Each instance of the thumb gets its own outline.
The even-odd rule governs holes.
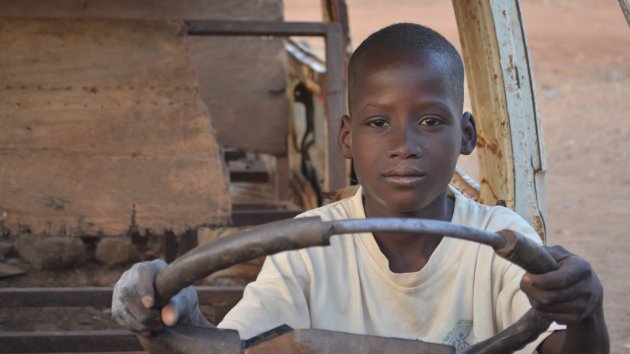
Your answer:
[[[154,287],[154,281],[157,274],[161,269],[165,268],[167,264],[163,261],[158,259],[150,262],[144,262],[134,265],[137,271],[134,273],[136,278],[135,280],[138,294],[144,307],[148,309],[154,306],[155,302]]]
[[[181,319],[185,319],[192,311],[196,305],[196,294],[192,286],[184,289],[171,298],[168,305],[164,306],[162,309],[162,321],[168,326],[173,326]]]
[[[172,326],[176,324],[180,316],[180,315],[177,311],[177,306],[172,302],[170,302],[170,303],[162,308],[161,313],[162,321],[168,326]]]

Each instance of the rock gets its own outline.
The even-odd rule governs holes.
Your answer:
[[[83,265],[86,261],[87,256],[84,244],[79,238],[73,237],[34,236],[30,234],[22,234],[17,238],[16,249],[19,255],[37,269],[54,269],[73,268]]]
[[[122,265],[126,265],[134,263],[140,260],[140,255],[138,250],[132,245],[131,240],[119,238],[104,238],[98,243],[95,254],[96,259],[100,262],[108,266]]]

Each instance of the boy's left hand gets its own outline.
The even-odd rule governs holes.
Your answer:
[[[603,301],[603,288],[596,274],[586,260],[569,252],[560,246],[545,247],[560,266],[559,270],[542,274],[537,274],[526,273],[521,280],[520,287],[527,296],[533,308],[543,317],[564,324],[576,324],[590,317],[597,316],[598,311],[602,311]]]

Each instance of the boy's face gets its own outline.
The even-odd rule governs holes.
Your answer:
[[[469,154],[474,148],[476,137],[474,123],[469,113],[462,115],[460,100],[447,80],[442,61],[434,55],[423,59],[409,59],[393,64],[391,60],[370,63],[352,89],[349,100],[351,117],[343,117],[340,135],[340,143],[344,157],[352,159],[358,180],[365,190],[366,213],[370,216],[400,215],[426,217],[434,214],[436,208],[443,206],[446,201],[447,186],[451,179],[460,153]]]

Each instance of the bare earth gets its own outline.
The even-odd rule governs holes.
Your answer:
[[[537,86],[537,95],[543,123],[548,162],[547,181],[548,225],[549,243],[562,245],[587,259],[597,272],[604,286],[606,319],[611,337],[612,353],[630,353],[630,266],[630,31],[617,0],[521,0]],[[351,31],[355,46],[373,31],[394,22],[417,22],[433,28],[458,45],[459,41],[451,2],[443,0],[348,0]],[[293,0],[286,3],[287,19],[317,20],[317,1]],[[474,160],[462,161],[462,166],[474,176]]]

